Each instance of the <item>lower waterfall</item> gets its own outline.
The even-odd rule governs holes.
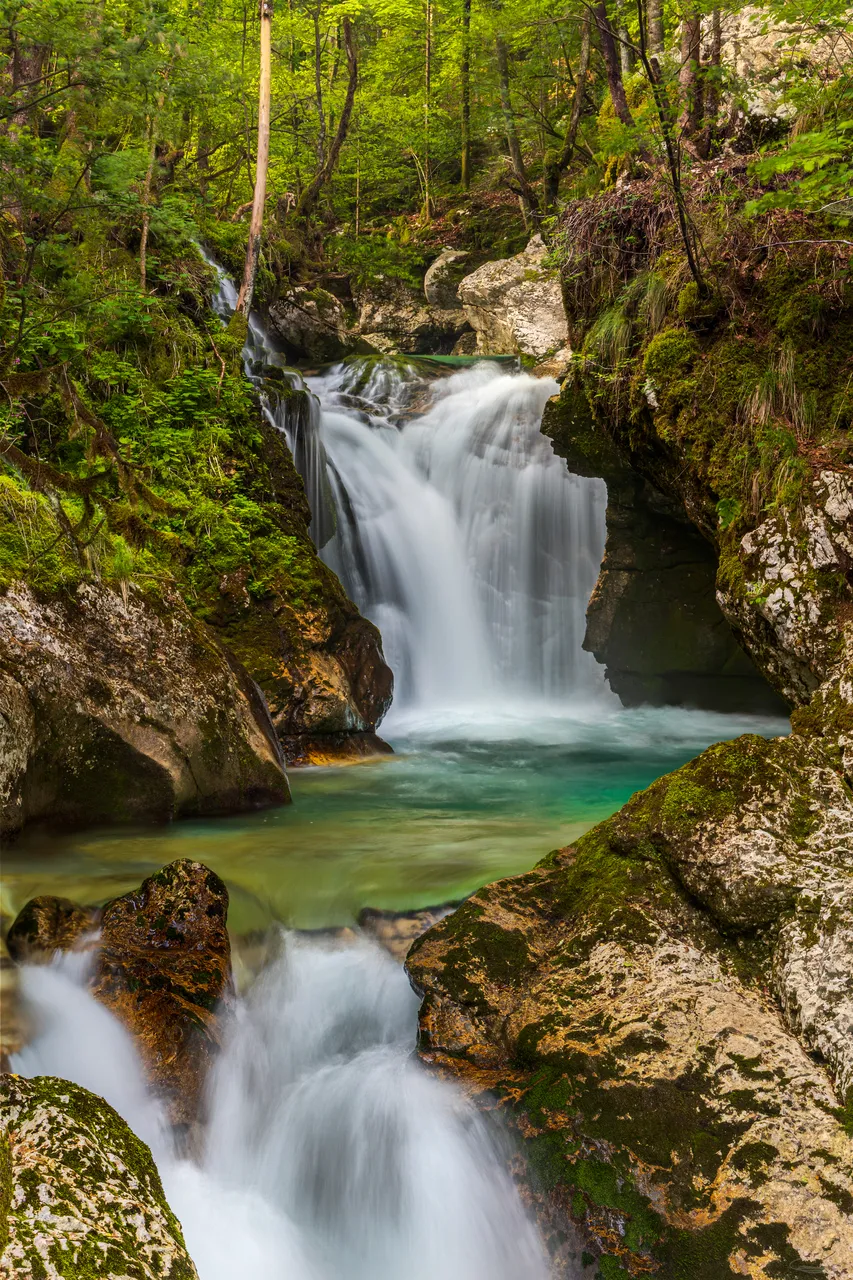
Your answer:
[[[52,964],[21,969],[22,993],[35,1036],[11,1063],[20,1075],[61,1075],[106,1098],[152,1148],[166,1191],[202,1280],[435,1280],[546,1280],[548,1272],[539,1241],[507,1173],[501,1135],[454,1086],[428,1075],[413,1057],[418,1002],[401,967],[375,945],[360,941],[341,946],[281,933],[280,951],[237,1005],[224,1048],[210,1084],[209,1115],[199,1153],[192,1161],[176,1151],[159,1104],[149,1096],[133,1041],[119,1023],[86,989],[86,955],[57,956]]]

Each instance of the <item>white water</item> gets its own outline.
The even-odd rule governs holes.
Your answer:
[[[443,378],[430,378],[411,361],[388,359],[350,362],[308,380],[311,398],[277,398],[273,389],[259,381],[268,417],[285,433],[312,507],[312,538],[360,610],[380,627],[385,655],[395,675],[395,713],[493,707],[495,701],[576,705],[579,700],[608,698],[601,667],[582,648],[587,603],[596,580],[604,548],[606,495],[604,482],[571,475],[540,431],[543,408],[558,388],[553,380],[508,373],[485,360]],[[251,376],[284,362],[258,319],[253,315],[243,359]],[[236,303],[236,289],[223,271],[218,272],[217,310],[226,319]],[[286,372],[292,387],[306,387],[297,373]]]
[[[370,942],[336,947],[283,935],[281,952],[239,1004],[212,1083],[206,1150],[198,1164],[178,1159],[159,1108],[148,1096],[133,1041],[119,1024],[87,991],[81,957],[57,957],[50,966],[22,968],[22,992],[36,1034],[12,1064],[23,1075],[54,1074],[73,1080],[106,1098],[153,1148],[169,1202],[183,1225],[187,1246],[204,1280],[435,1280],[545,1280],[547,1269],[535,1230],[527,1220],[505,1168],[501,1139],[453,1086],[429,1076],[412,1055],[418,1003],[401,968]]]

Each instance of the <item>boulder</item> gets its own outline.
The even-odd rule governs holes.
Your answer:
[[[101,912],[95,908],[81,906],[65,898],[43,895],[28,901],[15,919],[7,934],[6,943],[10,957],[17,963],[31,963],[40,959],[49,959],[54,952],[72,949],[86,935],[97,928]]]
[[[420,1054],[480,1095],[491,1088],[524,1143],[529,1191],[561,1276],[579,1273],[569,1244],[576,1228],[599,1275],[720,1280],[806,1274],[841,1280],[853,1274],[853,1148],[841,1104],[850,1098],[852,936],[847,922],[853,876],[853,796],[820,743],[798,736],[769,742],[752,736],[719,745],[633,799],[623,811],[524,875],[488,885],[414,944],[406,968],[423,997]]]
[[[123,594],[89,581],[67,595],[43,600],[22,584],[0,596],[0,737],[13,741],[10,752],[0,751],[0,834],[11,834],[29,820],[47,820],[59,824],[164,820],[183,814],[220,813],[288,800],[289,792],[280,752],[262,695],[238,662],[222,649],[208,628],[192,616],[178,595],[151,598],[130,587]]]
[[[196,1269],[186,1250],[180,1224],[169,1207],[150,1150],[103,1099],[67,1081],[45,1076],[30,1080],[6,1074],[0,1084],[2,1127],[0,1134],[0,1274],[7,1280],[81,1280],[92,1275],[107,1280],[198,1280]]]
[[[568,329],[558,273],[545,266],[546,248],[538,234],[530,242],[524,252],[512,258],[486,263],[462,280],[459,286],[459,295],[466,317],[477,334],[477,350],[479,354],[516,354],[532,356],[540,362],[560,351],[568,345]]]
[[[166,1103],[174,1126],[187,1128],[199,1118],[204,1080],[220,1046],[220,1010],[232,997],[230,945],[226,924],[229,894],[221,879],[201,863],[180,859],[145,880],[139,888],[107,904],[102,915],[100,945],[92,980],[93,994],[118,1017],[135,1038],[153,1090]]]
[[[333,294],[319,287],[297,286],[270,305],[269,314],[271,328],[282,343],[289,357],[324,362],[339,360],[352,353],[368,353],[374,349],[357,333],[350,330],[343,304]]]
[[[357,923],[362,930],[371,936],[398,961],[404,961],[414,941],[430,928],[455,910],[459,903],[449,903],[438,906],[400,913],[365,907],[359,914]]]
[[[459,295],[459,286],[465,274],[465,266],[470,256],[467,252],[448,249],[444,249],[427,270],[424,279],[424,293],[430,306],[441,311],[461,310],[462,305]]]
[[[389,354],[449,354],[459,338],[469,327],[465,314],[457,307],[442,309],[426,305],[418,292],[398,282],[377,280],[356,291],[359,331],[376,350]]]

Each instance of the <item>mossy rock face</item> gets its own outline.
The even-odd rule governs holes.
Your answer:
[[[227,929],[228,891],[219,877],[202,864],[180,859],[145,880],[138,889],[114,900],[104,908],[93,986],[94,995],[119,1018],[135,1038],[155,1092],[167,1103],[173,1124],[186,1127],[198,1120],[204,1082],[220,1045],[220,1013],[232,995],[230,944]]]
[[[289,792],[276,735],[261,697],[246,672],[176,595],[145,595],[131,588],[123,595],[100,584],[83,583],[70,593],[42,600],[22,585],[0,596],[0,740],[23,704],[29,713],[20,723],[18,744],[0,762],[0,833],[9,834],[28,820],[44,819],[58,824],[115,823],[170,819],[175,815],[226,812],[287,800]]]
[[[68,1081],[43,1076],[32,1080],[6,1075],[0,1085],[2,1128],[0,1135],[0,1271],[7,1280],[179,1280],[197,1280],[197,1272],[187,1252],[180,1226],[165,1198],[160,1178],[149,1149],[105,1101]]]
[[[853,1271],[853,1224],[842,1206],[853,1187],[853,1146],[840,1117],[845,1061],[830,1059],[838,1093],[807,1051],[842,1040],[843,999],[833,1005],[832,980],[820,981],[820,959],[839,961],[848,933],[830,914],[852,874],[853,799],[815,742],[745,738],[713,749],[637,797],[619,814],[524,875],[490,885],[414,943],[406,965],[422,993],[420,1054],[479,1091],[491,1090],[524,1142],[532,1198],[561,1274],[577,1275],[572,1242],[576,1229],[600,1276],[655,1276],[673,1280],[813,1274],[840,1280]],[[804,1018],[786,1020],[787,1009],[807,997]],[[803,792],[820,797],[811,810],[799,804]],[[775,796],[761,814],[760,795]],[[780,1003],[767,997],[772,983]]]

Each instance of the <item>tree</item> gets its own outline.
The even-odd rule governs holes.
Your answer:
[[[251,309],[260,254],[269,161],[271,86],[271,40],[273,9],[273,0],[260,0],[260,64],[256,172],[247,250],[243,277],[236,306],[236,313],[247,315]]]

